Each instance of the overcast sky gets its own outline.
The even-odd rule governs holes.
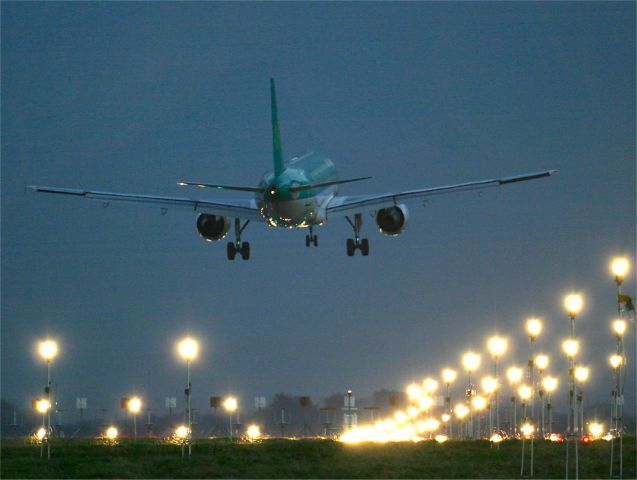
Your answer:
[[[193,367],[194,407],[205,408],[208,395],[235,393],[247,404],[255,396],[286,392],[320,398],[351,387],[361,397],[381,388],[398,388],[448,365],[459,366],[461,352],[469,348],[484,351],[486,337],[496,332],[509,336],[514,349],[503,362],[524,364],[530,350],[522,325],[529,316],[542,316],[546,326],[537,348],[553,355],[550,370],[565,382],[566,366],[558,347],[570,328],[560,300],[571,288],[585,293],[586,305],[575,327],[582,342],[582,362],[591,366],[590,399],[609,402],[612,385],[606,357],[616,348],[609,321],[614,317],[614,285],[607,266],[613,254],[635,255],[635,6],[634,2],[432,3],[10,3],[2,3],[2,396],[25,407],[46,382],[45,367],[33,352],[37,339],[50,334],[62,347],[53,371],[61,402],[72,409],[75,397],[88,397],[89,408],[118,409],[118,397],[138,392],[152,408],[162,412],[165,395],[181,398],[186,370],[173,351],[176,340],[188,332],[201,340],[203,352]],[[276,77],[284,155],[317,149],[333,159],[343,177],[372,175],[374,180],[343,187],[343,193],[369,193],[404,190],[556,168],[561,171],[551,178],[484,192],[437,197],[426,205],[412,204],[409,229],[397,239],[381,236],[368,216],[362,234],[370,239],[370,257],[346,257],[345,240],[353,234],[346,221],[338,218],[319,230],[320,247],[306,249],[303,231],[276,230],[252,223],[243,234],[252,247],[251,261],[226,261],[225,242],[207,244],[196,234],[196,214],[121,203],[105,208],[99,202],[24,192],[24,184],[38,184],[153,194],[229,197],[241,195],[176,187],[180,179],[253,185],[272,164],[269,77]],[[630,329],[627,407],[634,409],[635,330]],[[558,410],[566,405],[566,393],[557,396]],[[635,293],[633,272],[624,287]]]

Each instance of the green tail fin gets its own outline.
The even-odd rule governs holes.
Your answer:
[[[275,83],[273,78],[270,79],[271,95],[272,125],[273,152],[274,168],[274,174],[276,178],[283,172],[283,165],[281,145],[280,132],[278,120],[275,87]]]

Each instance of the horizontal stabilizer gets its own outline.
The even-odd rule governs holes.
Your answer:
[[[330,186],[360,181],[370,179],[373,177],[369,176],[367,177],[362,177],[351,179],[342,180],[326,182],[306,185],[302,185],[290,187],[289,190],[292,192],[297,192]]]
[[[264,189],[257,187],[239,186],[216,184],[212,184],[189,182],[178,182],[178,186],[194,186],[202,188],[213,188],[223,190],[245,191],[248,192],[260,192]]]

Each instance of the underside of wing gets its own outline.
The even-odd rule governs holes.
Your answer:
[[[216,200],[194,199],[182,197],[159,196],[87,190],[44,186],[27,186],[37,192],[76,196],[107,202],[116,201],[156,205],[164,209],[175,209],[188,210],[215,215],[226,216],[255,221],[264,221],[254,199],[223,200]]]
[[[405,201],[428,198],[437,195],[495,187],[520,182],[548,177],[558,170],[545,171],[503,178],[475,181],[458,184],[412,190],[396,193],[384,193],[380,194],[334,197],[327,207],[328,217],[347,215],[357,211],[393,205]]]

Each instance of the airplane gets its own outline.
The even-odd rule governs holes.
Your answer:
[[[305,236],[306,247],[318,246],[318,238],[313,229],[335,218],[344,217],[353,229],[353,237],[346,240],[346,254],[351,257],[359,249],[363,257],[369,255],[369,240],[361,237],[363,213],[371,213],[380,232],[389,236],[397,236],[404,232],[409,222],[409,211],[405,202],[416,200],[426,201],[431,196],[501,186],[550,176],[558,170],[548,170],[521,175],[390,193],[346,196],[338,196],[338,186],[368,179],[372,177],[340,179],[334,163],[327,157],[315,152],[305,153],[283,160],[276,99],[275,80],[270,78],[273,155],[273,169],[263,176],[257,186],[243,186],[185,181],[178,182],[179,186],[217,189],[253,193],[255,198],[230,200],[146,195],[33,185],[26,187],[38,192],[76,196],[104,201],[107,206],[112,200],[159,205],[163,214],[170,208],[178,208],[198,212],[196,227],[202,238],[209,242],[224,240],[233,225],[235,240],[227,243],[227,258],[233,261],[238,253],[245,260],[250,259],[250,244],[240,238],[249,222],[263,222],[272,227],[281,228],[308,228],[310,233]]]

